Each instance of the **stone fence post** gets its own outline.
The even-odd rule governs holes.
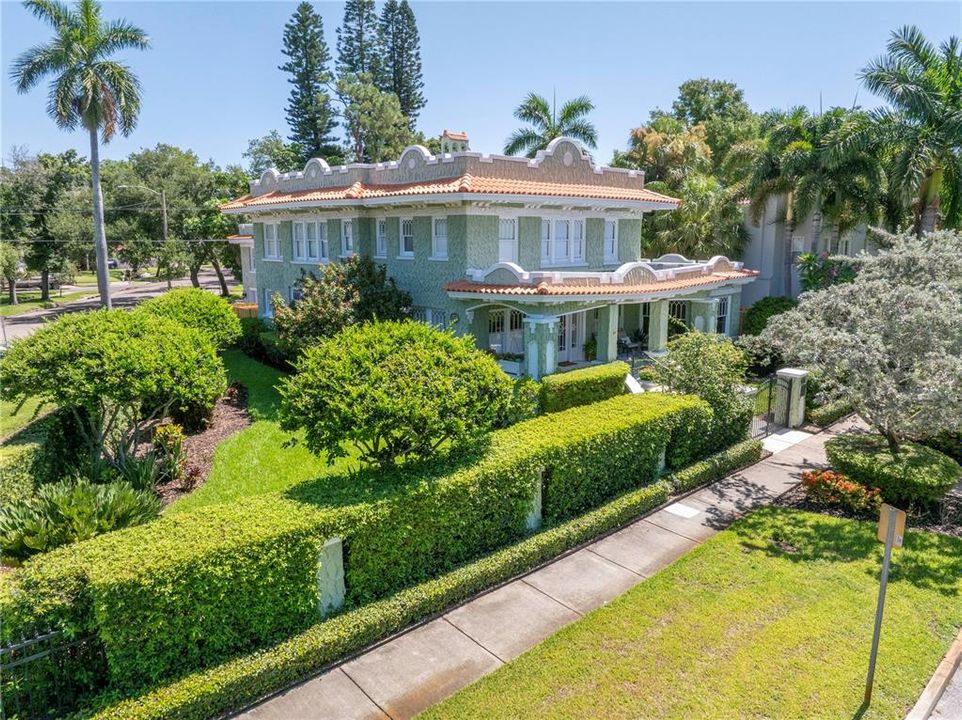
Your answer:
[[[321,617],[341,608],[345,598],[345,583],[342,539],[336,537],[328,540],[321,546],[318,555],[317,579],[319,596],[319,609]]]
[[[798,428],[804,423],[805,411],[805,401],[807,378],[809,374],[807,370],[795,368],[783,368],[776,372],[775,424],[788,428]]]

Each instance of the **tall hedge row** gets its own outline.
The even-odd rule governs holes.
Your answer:
[[[533,491],[544,476],[544,516],[549,523],[569,518],[620,493],[655,479],[663,446],[670,466],[680,467],[693,459],[685,438],[707,426],[712,413],[702,401],[692,397],[649,394],[624,397],[528,421],[490,435],[487,446],[430,464],[403,466],[389,473],[373,471],[325,478],[278,495],[263,495],[232,504],[201,508],[57,550],[25,563],[5,601],[7,633],[42,619],[76,634],[94,633],[105,646],[111,687],[125,689],[147,685],[264,645],[303,630],[318,620],[317,550],[325,538],[343,537],[349,608],[386,596],[522,537]]]
[[[629,366],[620,360],[603,365],[598,365],[550,375],[543,377],[541,387],[542,412],[549,413],[557,412],[578,406],[594,403],[617,396],[625,392],[624,382],[629,371]]]

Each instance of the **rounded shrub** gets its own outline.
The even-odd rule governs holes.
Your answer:
[[[759,300],[750,307],[745,313],[741,329],[742,335],[759,335],[765,328],[770,318],[797,307],[797,301],[788,297],[779,297],[769,296]]]
[[[237,342],[241,337],[241,322],[226,300],[211,293],[197,288],[174,289],[141,304],[136,311],[171,319],[186,327],[197,330],[207,337],[216,348],[223,349]]]
[[[405,456],[426,457],[445,442],[457,443],[495,427],[507,414],[512,401],[512,382],[491,356],[475,348],[473,338],[462,337],[413,321],[368,323],[348,327],[329,339],[322,339],[307,349],[296,363],[297,374],[284,380],[282,387],[281,426],[287,430],[305,429],[308,449],[317,454],[326,453],[329,460],[346,454],[345,440],[359,447],[363,461],[388,465]]]
[[[828,458],[834,468],[852,480],[870,488],[879,488],[885,501],[901,507],[914,505],[929,506],[940,501],[962,475],[962,468],[953,459],[938,451],[919,444],[908,442],[902,444],[894,455],[883,436],[869,433],[849,433],[829,440],[825,445]]]

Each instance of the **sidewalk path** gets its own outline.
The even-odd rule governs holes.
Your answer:
[[[798,484],[802,470],[825,463],[824,443],[830,437],[853,426],[853,421],[845,421],[817,435],[794,431],[769,445],[777,449],[773,456],[729,476],[607,536],[412,629],[327,672],[275,696],[239,716],[247,720],[409,718],[510,661],[569,623],[620,595],[729,525],[738,516],[768,503]]]

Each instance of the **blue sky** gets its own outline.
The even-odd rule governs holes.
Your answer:
[[[962,2],[915,2],[805,3],[760,2],[742,3],[412,2],[420,27],[427,104],[419,128],[433,136],[446,127],[469,132],[472,149],[498,153],[516,124],[511,111],[530,89],[563,100],[586,92],[596,104],[593,120],[599,132],[598,159],[608,161],[614,149],[625,146],[628,129],[645,121],[651,108],[669,106],[683,80],[703,76],[734,80],[745,92],[746,99],[755,110],[804,104],[812,108],[852,104],[856,97],[864,107],[877,104],[857,82],[857,71],[883,50],[890,31],[903,24],[916,23],[934,41],[962,32]],[[124,16],[150,33],[153,49],[125,56],[144,84],[143,109],[139,125],[129,138],[118,138],[102,149],[102,157],[118,158],[161,141],[189,148],[221,165],[241,162],[248,140],[276,128],[286,134],[284,108],[288,91],[285,74],[279,71],[282,29],[296,2],[151,2],[104,2],[106,17]],[[9,80],[10,61],[22,50],[49,37],[49,31],[15,2],[2,1],[2,148],[5,158],[15,144],[33,151],[60,151],[72,146],[88,154],[84,133],[62,133],[45,114],[46,85],[25,96],[17,95]],[[318,2],[332,52],[344,5]]]

